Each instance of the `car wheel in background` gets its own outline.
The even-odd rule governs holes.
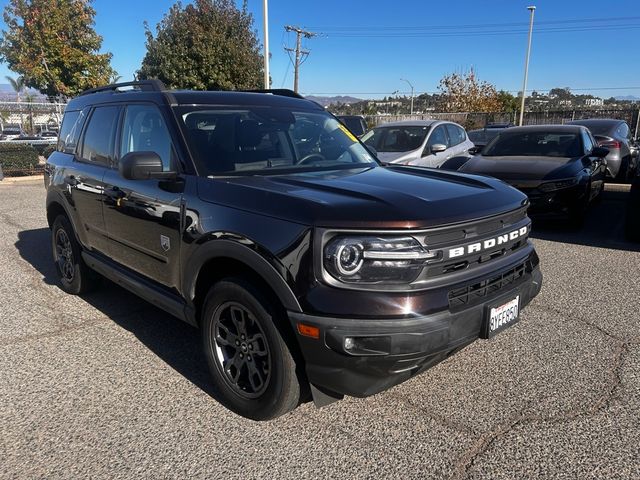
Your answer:
[[[87,266],[81,256],[82,249],[76,238],[75,233],[67,217],[63,215],[59,215],[53,222],[52,233],[52,251],[55,264],[60,280],[62,288],[66,293],[77,295],[88,292],[93,289],[98,285],[100,278],[98,274]]]

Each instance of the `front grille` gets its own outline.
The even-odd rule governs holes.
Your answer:
[[[524,277],[526,270],[526,261],[502,274],[465,287],[450,291],[449,294],[449,307],[453,310],[479,303],[485,298],[494,294],[514,284]]]

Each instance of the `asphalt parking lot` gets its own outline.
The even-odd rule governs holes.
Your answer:
[[[431,370],[384,393],[365,399],[348,399],[319,410],[309,403],[270,423],[255,423],[230,413],[214,400],[195,330],[111,283],[84,298],[67,296],[58,288],[50,255],[42,183],[0,184],[0,478],[399,478],[510,479],[521,478],[640,479],[640,247],[624,242],[621,223],[626,192],[608,191],[581,231],[566,230],[561,221],[534,224],[534,236],[546,282],[542,292],[524,312],[522,322],[490,341],[479,341]]]

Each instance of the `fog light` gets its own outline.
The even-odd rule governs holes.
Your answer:
[[[350,350],[354,348],[355,344],[355,343],[354,339],[350,337],[346,337],[344,340],[344,347],[346,350]]]

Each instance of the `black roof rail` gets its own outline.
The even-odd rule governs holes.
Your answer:
[[[165,91],[166,88],[162,81],[155,79],[149,79],[151,80],[146,80],[127,82],[112,84],[83,91],[80,95],[84,95],[102,92],[109,92],[107,91],[117,92],[120,88],[127,87],[133,87],[134,90],[149,91]]]
[[[289,97],[293,98],[304,99],[305,97],[291,90],[287,89],[254,89],[250,90],[238,90],[239,92],[256,93],[266,93],[281,96]]]

